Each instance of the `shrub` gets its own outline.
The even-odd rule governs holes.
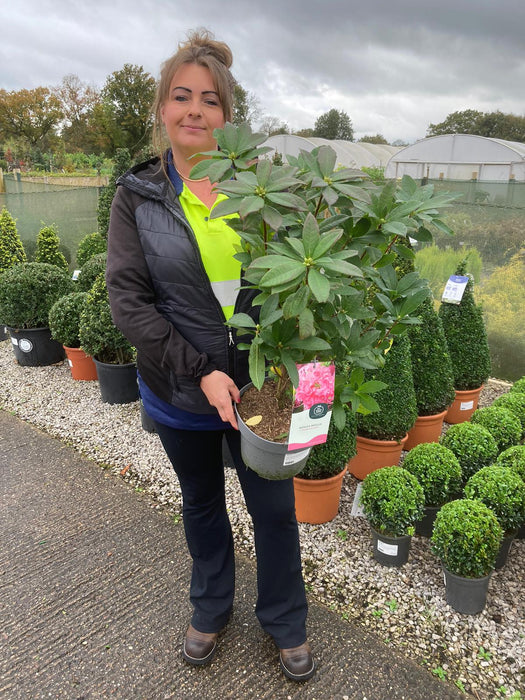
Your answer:
[[[54,265],[64,270],[68,271],[68,263],[63,253],[59,251],[60,241],[56,226],[43,226],[40,230],[37,237],[37,245],[35,261],[39,263],[46,263]]]
[[[525,445],[517,445],[509,448],[502,452],[498,457],[496,463],[497,465],[512,469],[525,481]]]
[[[361,502],[364,511],[371,525],[377,532],[389,536],[398,536],[413,534],[415,522],[423,517],[425,499],[423,490],[416,477],[402,467],[396,466],[390,466],[375,470],[366,476],[363,482]]]
[[[463,480],[465,481],[473,474],[483,467],[489,465],[496,459],[498,452],[497,445],[492,435],[485,427],[467,422],[450,426],[450,427],[444,436],[440,437],[440,443],[452,451],[459,461],[462,471]]]
[[[503,451],[512,445],[516,445],[520,442],[522,431],[521,423],[515,414],[508,409],[492,405],[492,406],[477,409],[473,414],[471,418],[472,423],[481,425],[488,429],[494,438],[498,448],[498,452]]]
[[[356,421],[355,414],[347,409],[347,418],[344,428],[340,430],[336,427],[333,419],[330,423],[327,440],[324,444],[314,446],[303,469],[297,476],[304,479],[322,479],[334,476],[342,471],[349,459],[356,454]]]
[[[55,302],[51,308],[49,314],[49,327],[53,338],[67,347],[72,348],[76,348],[80,347],[79,329],[80,323],[80,314],[86,302],[87,297],[87,293],[83,292],[73,292],[62,297]]]
[[[522,377],[516,381],[512,386],[510,390],[510,393],[525,393],[525,377]]]
[[[85,292],[89,291],[96,279],[101,273],[105,273],[107,260],[107,252],[101,252],[88,259],[81,268],[78,276],[77,283],[78,289]]]
[[[466,498],[477,499],[486,504],[495,514],[505,534],[518,528],[525,519],[525,484],[519,475],[511,469],[496,465],[491,465],[481,469],[468,480],[464,490]]]
[[[487,380],[490,374],[490,356],[487,338],[481,308],[475,304],[473,292],[473,282],[470,277],[460,304],[442,303],[439,309],[439,315],[443,323],[443,327],[452,364],[454,380],[455,390],[469,390],[478,388]],[[456,275],[464,275],[466,267],[465,261],[456,268]]]
[[[458,251],[449,246],[445,249],[441,248],[434,244],[418,250],[415,255],[415,267],[423,278],[428,280],[435,298],[440,300],[443,291],[445,282],[453,274],[462,260],[467,258],[467,270],[472,275],[476,284],[480,281],[483,264],[480,254],[475,248],[467,248],[463,247]],[[454,240],[447,236],[448,241]]]
[[[101,362],[112,364],[126,364],[134,360],[134,349],[113,322],[111,314],[107,289],[104,276],[102,273],[97,278],[91,289],[88,293],[86,301],[81,313],[79,333],[81,347],[88,354],[93,356]]]
[[[0,214],[0,272],[9,269],[19,263],[26,262],[26,254],[21,240],[18,234],[15,220],[4,206]]]
[[[358,434],[369,438],[383,440],[401,440],[416,421],[417,415],[416,400],[412,376],[410,356],[410,342],[406,336],[400,336],[395,338],[391,348],[386,355],[385,364],[381,369],[369,370],[365,373],[366,380],[378,380],[383,382],[388,386],[377,394],[377,401],[379,405],[379,410],[368,415],[358,414],[357,423]]]
[[[437,514],[431,538],[431,547],[434,554],[439,558],[446,569],[455,575],[471,578],[480,578],[489,574],[493,569],[501,544],[503,532],[495,514],[480,500],[460,499],[444,504]]]
[[[493,402],[493,406],[506,408],[516,415],[520,421],[522,428],[522,435],[525,435],[525,393],[517,392],[509,392],[509,393],[502,395]]]
[[[131,165],[131,157],[128,149],[124,148],[117,148],[115,154],[114,163],[108,184],[102,191],[99,197],[97,215],[100,236],[107,239],[109,224],[111,204],[116,190],[116,180],[129,169]]]
[[[99,232],[95,232],[85,236],[79,243],[76,256],[76,263],[79,268],[83,267],[89,259],[96,255],[107,251],[107,239],[101,236]]]
[[[426,505],[435,507],[440,506],[452,498],[460,489],[462,482],[462,471],[459,461],[451,450],[437,443],[422,443],[411,449],[406,456],[403,463],[403,467],[416,477],[424,492]]]
[[[21,263],[0,274],[0,317],[6,325],[16,329],[47,327],[49,312],[52,306],[60,297],[74,291],[74,283],[67,272],[54,265],[34,262],[35,263]]]

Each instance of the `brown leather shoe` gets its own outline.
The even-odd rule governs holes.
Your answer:
[[[297,647],[286,649],[280,649],[280,664],[284,674],[289,678],[296,681],[302,681],[307,680],[313,676],[315,672],[315,664],[309,643],[305,643]]]
[[[218,633],[204,633],[198,631],[190,624],[186,633],[183,646],[182,655],[185,661],[194,665],[203,665],[209,663],[212,659],[216,649]]]

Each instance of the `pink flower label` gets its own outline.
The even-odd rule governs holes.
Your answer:
[[[299,374],[299,383],[294,392],[294,406],[290,428],[288,450],[294,450],[309,447],[326,442],[331,416],[331,410],[334,398],[335,370],[334,364],[330,362],[313,362],[297,366]]]

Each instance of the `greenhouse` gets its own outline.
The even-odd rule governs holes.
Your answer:
[[[342,140],[330,140],[322,138],[311,137],[307,138],[286,134],[270,136],[264,145],[272,148],[274,152],[281,154],[285,160],[287,155],[297,156],[301,150],[310,151],[321,145],[328,145],[336,151],[338,165],[358,169],[365,167],[385,167],[389,161],[401,148],[388,145],[359,142],[353,142]]]

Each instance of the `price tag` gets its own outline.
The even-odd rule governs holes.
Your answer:
[[[452,275],[447,282],[442,297],[442,302],[455,304],[458,305],[461,301],[469,279],[467,276]]]

